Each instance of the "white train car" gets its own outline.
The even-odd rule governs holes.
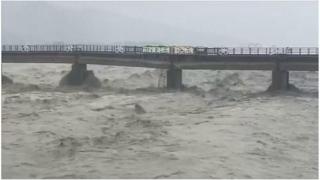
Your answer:
[[[226,55],[230,52],[228,52],[228,48],[220,47],[216,48],[208,48],[207,50],[207,54],[210,55]]]
[[[31,49],[29,45],[22,45],[21,50],[21,51],[25,52],[29,52]]]
[[[125,48],[123,46],[119,45],[115,45],[113,46],[114,48],[114,52],[118,54],[121,54],[125,52]]]
[[[103,47],[103,51],[106,52],[113,52],[113,46],[109,45],[104,45]]]
[[[172,47],[171,48],[171,52],[169,53],[176,54],[193,54],[194,52],[194,48],[190,46],[174,46]]]
[[[2,45],[2,51],[16,51],[25,52],[29,52],[30,50],[29,45]]]
[[[143,49],[143,53],[149,53],[164,54],[169,54],[170,52],[170,47],[164,46],[156,46],[146,45],[148,46],[144,46]]]
[[[2,51],[24,51],[24,44],[23,46],[19,45],[3,45],[2,47]]]

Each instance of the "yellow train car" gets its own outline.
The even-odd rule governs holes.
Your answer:
[[[172,46],[170,49],[170,53],[173,54],[193,54],[194,52],[194,48],[191,46]]]
[[[146,45],[148,46],[144,46],[143,49],[143,53],[155,53],[162,54],[166,54],[170,53],[170,47],[166,46],[164,46],[158,45],[160,46]]]

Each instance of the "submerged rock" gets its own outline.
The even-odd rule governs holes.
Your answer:
[[[2,75],[2,84],[13,84],[13,80],[8,77],[4,75]]]
[[[135,104],[135,107],[134,108],[136,113],[138,114],[142,114],[146,113],[145,109],[140,105],[139,104]]]

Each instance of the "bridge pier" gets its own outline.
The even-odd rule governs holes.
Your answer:
[[[167,88],[169,89],[173,89],[180,90],[182,87],[182,69],[174,68],[176,67],[172,67],[167,70]]]
[[[71,70],[67,76],[67,83],[70,85],[82,85],[86,77],[87,70],[87,66],[86,64],[82,64],[76,63],[72,65],[72,69]]]
[[[284,90],[288,90],[289,88],[289,72],[287,71],[276,69],[272,71],[272,82],[270,87],[269,88],[270,91]]]
[[[72,66],[71,71],[61,79],[60,84],[60,86],[81,86],[91,88],[97,88],[101,87],[101,84],[99,80],[94,75],[93,71],[88,71],[87,69],[87,65],[85,64],[74,63]]]

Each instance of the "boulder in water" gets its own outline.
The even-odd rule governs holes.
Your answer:
[[[145,109],[140,105],[139,104],[135,104],[135,108],[134,106],[135,110],[135,112],[138,114],[142,114],[146,113]]]
[[[4,75],[2,75],[2,84],[13,84],[13,80],[8,77]]]

